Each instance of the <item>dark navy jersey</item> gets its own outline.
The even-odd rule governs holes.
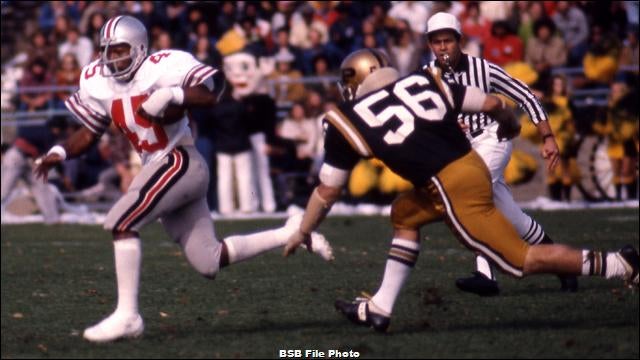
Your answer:
[[[374,157],[380,159],[393,171],[417,186],[423,185],[434,175],[451,162],[465,155],[471,150],[469,142],[458,124],[457,119],[466,91],[464,86],[454,84],[446,85],[440,78],[427,71],[419,70],[380,89],[367,94],[359,99],[342,104],[335,110],[329,111],[325,117],[326,130],[325,137],[325,163],[340,169],[351,170],[360,158]]]

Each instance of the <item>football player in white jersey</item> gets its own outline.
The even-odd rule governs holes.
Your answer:
[[[133,181],[127,192],[108,213],[104,227],[113,233],[118,297],[116,310],[108,317],[84,331],[84,339],[95,342],[106,342],[125,337],[136,337],[142,334],[144,325],[138,309],[138,294],[141,259],[141,244],[138,231],[145,225],[159,219],[172,238],[181,246],[188,261],[203,276],[213,279],[221,267],[247,259],[263,252],[285,244],[289,235],[297,228],[301,217],[292,217],[283,228],[240,236],[231,236],[220,242],[216,238],[206,199],[209,177],[207,165],[196,150],[186,115],[166,122],[163,116],[164,111],[171,103],[185,108],[214,105],[224,85],[224,78],[218,70],[197,61],[191,54],[176,50],[165,50],[148,55],[147,31],[141,22],[130,16],[116,16],[105,23],[100,34],[101,58],[89,64],[82,70],[79,90],[66,101],[65,105],[84,126],[73,134],[63,145],[55,146],[40,160],[35,172],[45,180],[49,169],[68,158],[80,155],[98,140],[112,119],[142,157],[143,168]],[[308,246],[325,259],[332,258],[330,245],[317,233]]]

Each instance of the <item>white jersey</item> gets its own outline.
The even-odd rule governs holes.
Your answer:
[[[162,125],[156,124],[136,114],[136,110],[155,89],[174,86],[187,87],[199,85],[218,71],[212,67],[202,64],[189,53],[177,50],[162,50],[147,57],[143,62],[131,81],[125,83],[116,81],[113,77],[102,77],[101,66],[97,60],[84,67],[80,79],[80,89],[65,102],[66,106],[84,126],[99,136],[103,134],[112,120],[127,137],[142,159],[143,164],[160,160],[172,150],[177,144],[194,142],[186,117],[172,124]],[[110,71],[105,67],[104,72]]]

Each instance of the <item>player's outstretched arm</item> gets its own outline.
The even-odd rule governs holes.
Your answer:
[[[86,151],[98,140],[98,136],[85,127],[81,127],[68,138],[63,145],[57,145],[51,148],[45,156],[36,160],[36,167],[35,169],[36,177],[42,179],[45,183],[48,177],[48,173],[51,168],[62,162],[66,159],[76,157],[82,154]]]
[[[300,227],[289,239],[284,249],[284,257],[294,253],[297,248],[303,243],[309,244],[311,234],[321,223],[325,218],[332,206],[339,198],[342,191],[342,187],[335,187],[326,185],[323,182],[314,189],[308,201]]]

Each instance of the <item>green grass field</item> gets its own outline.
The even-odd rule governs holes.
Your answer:
[[[115,278],[110,235],[97,226],[63,225],[47,227],[42,225],[2,226],[2,358],[241,358],[254,357],[277,358],[281,349],[353,350],[368,358],[639,358],[639,291],[623,288],[621,282],[582,277],[578,294],[561,294],[558,280],[553,276],[532,277],[520,281],[498,274],[503,294],[495,298],[482,298],[458,291],[453,283],[457,277],[467,276],[473,267],[473,255],[460,245],[441,223],[422,230],[424,240],[419,260],[397,303],[389,334],[381,335],[363,327],[355,327],[332,309],[335,298],[352,298],[364,290],[375,293],[383,272],[391,233],[388,217],[337,217],[328,219],[320,229],[334,245],[337,260],[329,265],[315,256],[301,252],[285,260],[278,251],[222,270],[215,281],[205,280],[189,267],[179,250],[156,224],[142,232],[144,250],[140,305],[146,328],[143,338],[100,345],[89,344],[80,337],[84,328],[112,312],[115,304]],[[532,213],[557,242],[614,250],[629,242],[638,248],[638,209]],[[218,237],[281,225],[283,220],[217,222]]]

